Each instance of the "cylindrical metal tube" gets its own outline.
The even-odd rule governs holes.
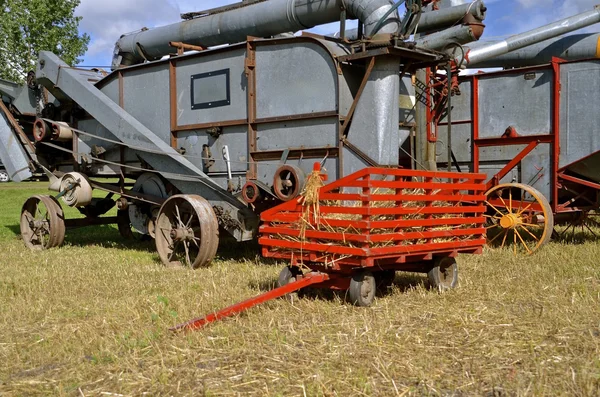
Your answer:
[[[439,10],[424,12],[417,27],[417,33],[425,33],[441,29],[455,25],[462,25],[464,20],[469,21],[473,21],[481,23],[485,18],[487,9],[484,4],[483,0],[477,0],[467,4],[447,8]],[[347,40],[358,40],[358,29],[350,29],[345,32]],[[329,36],[339,37],[340,33],[336,33]]]
[[[428,48],[434,50],[442,50],[450,44],[448,43],[459,44],[466,44],[475,41],[479,39],[478,33],[484,31],[479,28],[475,32],[472,26],[468,25],[460,25],[453,27],[418,38],[415,42],[417,46]]]
[[[477,63],[468,66],[478,68],[509,67],[521,67],[538,65],[551,62],[552,57],[558,57],[565,60],[570,60],[600,58],[600,33],[591,33],[587,34],[576,34],[547,40],[541,43],[537,44]]]
[[[475,44],[466,50],[466,58],[463,63],[463,66],[474,64],[532,45],[591,25],[600,22],[600,7],[596,6],[594,10],[582,13],[544,26],[536,29],[512,36],[504,40],[490,44]]]
[[[56,122],[51,124],[52,131],[51,140],[62,141],[66,142],[73,140],[73,132],[67,123],[63,122]]]
[[[483,21],[485,18],[487,9],[483,1],[484,0],[476,0],[463,5],[455,6],[433,11],[424,12],[421,17],[417,29],[417,33],[428,32],[441,29],[455,25],[459,25],[466,16],[470,14],[478,21]]]
[[[113,61],[113,68],[141,63],[145,60],[155,60],[174,52],[168,42],[181,42],[191,45],[208,47],[245,41],[248,36],[264,37],[276,35],[281,33],[306,29],[323,24],[338,21],[344,4],[349,18],[356,18],[363,22],[367,35],[394,3],[390,0],[270,0],[228,11],[122,36],[116,44]],[[394,12],[387,18],[387,22],[378,33],[395,33],[399,28],[398,12]]]

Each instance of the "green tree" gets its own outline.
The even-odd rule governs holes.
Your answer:
[[[74,16],[75,9],[79,4],[81,0],[0,0],[0,78],[22,83],[28,70],[35,70],[36,62],[40,51],[52,51],[67,63],[74,66],[82,61],[78,58],[86,52],[90,37],[86,34],[79,34],[78,28],[81,17]]]

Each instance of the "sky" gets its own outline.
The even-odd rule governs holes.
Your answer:
[[[92,38],[87,52],[83,58],[82,66],[110,67],[114,45],[121,35],[145,27],[149,28],[179,22],[181,13],[203,10],[237,2],[238,0],[82,0],[75,14],[81,16],[80,31],[88,33]],[[592,9],[600,0],[485,0],[488,8],[485,33],[481,40],[495,40],[513,34],[529,30],[574,14]],[[318,27],[311,30],[321,34],[331,33],[337,31],[339,23]],[[468,2],[464,0],[448,0],[455,3]],[[600,27],[597,26],[590,31],[600,31]]]

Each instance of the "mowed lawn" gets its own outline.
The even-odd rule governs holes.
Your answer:
[[[312,296],[294,301],[276,300],[192,334],[171,334],[168,327],[253,296],[271,287],[284,263],[263,262],[255,245],[223,247],[212,267],[198,270],[163,268],[151,242],[123,243],[115,227],[98,227],[68,231],[65,247],[43,252],[29,252],[18,238],[20,208],[28,196],[46,192],[44,182],[0,185],[0,396],[62,395],[71,396],[166,395],[352,396],[367,395],[413,396],[600,396],[600,244],[592,238],[571,243],[552,243],[533,256],[513,256],[510,251],[488,250],[483,255],[459,257],[460,281],[459,288],[443,295],[429,289],[423,274],[398,274],[393,289],[369,308],[357,308],[344,303],[341,296]]]

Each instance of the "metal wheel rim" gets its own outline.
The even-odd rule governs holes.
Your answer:
[[[519,253],[532,254],[544,245],[550,241],[554,223],[552,210],[546,198],[534,188],[528,185],[517,183],[499,185],[489,190],[486,195],[486,203],[491,212],[485,215],[487,223],[488,246],[498,242],[502,249],[508,244],[512,244],[512,248],[515,255]],[[538,222],[538,215],[543,215],[543,223]],[[526,194],[531,196],[533,200],[525,200]],[[541,211],[535,210],[534,207],[540,207]],[[496,205],[492,204],[491,200],[495,200]]]
[[[186,266],[195,268],[207,265],[215,255],[218,245],[218,224],[214,212],[206,200],[199,196],[184,195],[170,197],[162,206],[156,222],[156,247],[162,262],[169,266]]]
[[[3,170],[0,170],[0,183],[10,182],[10,178],[7,171]]]
[[[21,214],[20,225],[21,236],[26,246],[33,250],[43,250],[58,246],[63,243],[65,231],[64,218],[62,210],[57,202],[52,198],[48,196],[33,196],[28,199],[23,206]]]

